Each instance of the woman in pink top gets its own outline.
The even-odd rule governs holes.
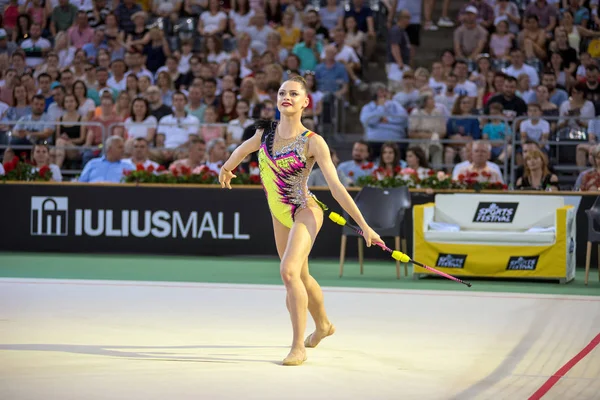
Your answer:
[[[225,133],[224,126],[216,126],[211,124],[218,124],[218,114],[216,108],[213,106],[208,106],[205,111],[204,116],[204,120],[202,125],[200,129],[200,135],[203,140],[207,143],[216,138],[225,138]]]

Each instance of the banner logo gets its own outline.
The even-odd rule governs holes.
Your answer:
[[[529,257],[510,257],[506,270],[512,270],[531,271],[536,270],[537,264],[540,256],[533,256]]]
[[[68,232],[68,197],[39,197],[35,196],[31,198],[31,230],[30,232],[32,236],[67,236]]]
[[[467,255],[453,254],[448,254],[440,253],[436,262],[436,267],[451,268],[463,268],[466,261]]]
[[[519,203],[513,202],[480,202],[474,216],[473,222],[488,223],[512,223]]]
[[[203,212],[193,211],[186,213],[178,211],[156,210],[157,211],[129,209],[81,209],[71,203],[71,221],[69,221],[68,197],[41,197],[31,196],[30,235],[35,236],[68,236],[70,226],[72,236],[103,237],[168,238],[195,239],[210,238],[215,239],[250,240],[250,235],[241,231],[241,216],[239,212],[228,213],[207,211]]]

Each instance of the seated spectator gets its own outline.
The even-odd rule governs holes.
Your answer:
[[[345,17],[343,26],[344,26],[346,33],[346,44],[353,48],[361,59],[363,58],[363,49],[365,45],[367,37],[365,33],[359,30],[357,24],[356,19],[351,16],[349,17]]]
[[[457,58],[463,59],[467,59],[472,61],[476,60],[477,56],[482,53],[488,39],[488,31],[477,23],[478,10],[475,6],[469,5],[464,10],[462,25],[454,31],[454,51]],[[492,11],[492,18],[493,16],[493,9]]]
[[[226,160],[227,156],[227,152],[225,140],[222,138],[215,138],[210,141],[206,147],[206,151],[208,155],[208,158],[206,162],[208,169],[218,175],[223,164]]]
[[[245,129],[254,124],[254,120],[249,118],[248,119],[249,109],[249,103],[245,100],[238,100],[236,106],[237,118],[229,122],[226,131],[226,139],[227,145],[239,145],[242,141],[243,133]]]
[[[585,98],[594,104],[595,108],[596,115],[600,115],[600,72],[598,66],[594,64],[590,64],[586,69],[584,82],[586,86],[585,91]]]
[[[433,91],[433,93],[436,97],[444,94],[447,90],[447,86],[446,81],[444,77],[443,70],[443,64],[440,62],[434,62],[432,65],[431,75],[429,79],[428,84],[429,88]],[[453,107],[445,107],[449,110]]]
[[[505,146],[504,140],[507,136],[509,139],[509,144],[512,136],[512,131],[508,123],[503,119],[503,109],[501,103],[490,103],[490,119],[484,126],[482,132],[482,138],[485,140],[490,142],[492,147],[491,151],[492,155],[492,159],[500,163],[503,163],[505,159],[510,158],[512,151],[512,147],[510,144]]]
[[[376,169],[382,169],[381,179],[386,176],[392,176],[396,175],[399,169],[406,166],[405,162],[401,160],[401,156],[399,148],[397,144],[393,142],[387,142],[382,145],[381,149],[381,153],[379,158],[375,165]]]
[[[171,161],[174,156],[174,150],[181,147],[186,147],[189,143],[190,139],[197,137],[200,126],[199,120],[185,111],[185,107],[187,103],[187,97],[182,92],[175,92],[173,95],[173,113],[160,119],[157,131],[156,145],[157,153],[165,161]]]
[[[589,153],[588,158],[588,162],[591,166],[591,168],[586,169],[579,174],[574,185],[573,190],[576,191],[580,191],[581,189],[581,184],[585,175],[596,170],[596,161],[593,155],[592,155],[594,148],[592,148],[592,149]]]
[[[205,111],[204,116],[204,121],[200,128],[199,133],[200,138],[207,142],[207,143],[216,138],[225,138],[225,127],[218,120],[218,114],[217,109],[213,106],[208,106]]]
[[[543,117],[559,117],[559,112],[558,107],[550,101],[549,92],[546,86],[540,85],[536,88],[534,98],[536,98],[537,102],[529,100],[528,103],[535,103],[539,104],[541,112]],[[558,120],[554,120],[548,120],[551,126],[551,130],[554,131]]]
[[[307,187],[327,187],[328,184],[321,169],[317,167],[312,170],[307,183]],[[351,180],[341,172],[338,168],[340,161],[336,151],[330,148],[330,156],[336,170],[341,183],[346,187],[351,186]]]
[[[416,172],[419,179],[423,179],[428,178],[431,170],[425,151],[420,147],[416,146],[412,146],[407,149],[406,155],[406,166]]]
[[[472,147],[472,162],[467,166],[459,170],[457,175],[458,175],[459,180],[461,175],[468,179],[472,179],[481,182],[498,183],[504,183],[501,175],[495,170],[489,167],[488,166],[487,162],[490,158],[492,147],[490,143],[486,141],[474,141]]]
[[[464,169],[470,166],[473,160],[473,144],[475,143],[474,141],[466,144],[466,148],[467,160],[464,161],[455,165],[452,171],[452,179],[457,180],[460,172]],[[500,168],[498,165],[489,161],[489,155],[486,162],[486,166],[489,170],[496,171],[497,175],[502,176]],[[523,152],[525,155],[525,144]],[[491,153],[491,146],[489,146],[490,150]],[[480,140],[476,142],[481,142]],[[522,176],[522,170],[521,173]]]
[[[220,106],[218,110],[217,123],[228,123],[233,119],[237,118],[236,107],[237,100],[236,95],[232,90],[223,90],[221,94]]]
[[[422,148],[426,154],[428,159],[431,158],[433,165],[437,167],[441,167],[443,160],[443,145],[439,142],[446,137],[446,119],[442,110],[436,106],[435,102],[431,94],[424,94],[419,100],[418,107],[412,110],[410,114],[408,136],[412,139],[417,139],[425,142],[417,145]]]
[[[289,51],[292,51],[294,47],[300,40],[302,36],[301,30],[294,26],[294,14],[286,10],[282,16],[282,25],[276,28],[276,32],[280,35],[281,39],[281,46]]]
[[[513,49],[511,52],[511,66],[502,70],[505,74],[514,78],[518,78],[520,74],[524,73],[528,75],[530,79],[529,78],[530,85],[535,86],[539,85],[539,79],[537,71],[532,67],[524,63],[524,56],[522,50],[518,49]]]
[[[516,3],[512,1],[508,0],[500,0],[495,3],[494,9],[494,16],[495,14],[494,25],[497,27],[500,21],[506,21],[506,27],[508,32],[515,33],[519,32],[520,27],[521,23],[521,17],[519,9]]]
[[[536,103],[530,103],[528,106],[528,114],[529,120],[521,121],[519,129],[522,143],[523,142],[530,140],[539,144],[541,148],[548,152],[549,150],[549,146],[548,142],[550,134],[550,124],[545,120],[541,119],[542,113],[540,105]]]
[[[530,190],[535,190],[558,191],[558,177],[554,174],[552,174],[548,168],[547,156],[540,151],[536,150],[528,153],[525,159],[525,163],[523,176],[518,179],[515,185],[517,189]]]
[[[509,22],[505,19],[497,19],[495,32],[491,36],[489,45],[491,54],[494,60],[505,61],[510,61],[510,50],[512,49],[515,38],[513,34],[509,30]]]
[[[29,38],[28,38],[21,43],[21,48],[25,51],[26,57],[26,65],[29,67],[34,68],[43,63],[43,59],[46,53],[51,50],[51,43],[46,39],[41,36],[41,26],[35,23],[31,25]]]
[[[560,119],[558,125],[558,129],[567,127],[576,130],[587,129],[590,119],[594,118],[595,114],[595,109],[593,103],[585,99],[585,93],[586,85],[583,83],[579,83],[571,88],[571,97],[560,106],[559,111],[560,118],[561,117],[573,118],[571,119]]]
[[[530,84],[530,79],[528,75],[522,72],[517,78],[517,89],[516,94],[521,98],[527,103],[528,103],[527,99],[531,98],[535,93]]]
[[[86,164],[79,178],[79,182],[94,183],[103,182],[116,183],[120,183],[124,176],[124,172],[136,169],[131,163],[122,159],[124,152],[124,141],[121,137],[115,136],[110,136],[105,143],[105,155],[99,158],[95,158]]]
[[[374,148],[373,155],[376,158],[379,154],[379,150],[381,143],[389,141],[397,141],[406,138],[406,121],[408,115],[403,107],[396,102],[389,99],[389,93],[385,85],[381,83],[372,84],[375,99],[364,106],[360,113],[360,120],[365,130],[365,139]]]
[[[13,92],[12,105],[8,110],[6,114],[5,120],[10,121],[17,121],[21,118],[27,115],[31,114],[31,108],[30,103],[25,86],[18,84],[13,88]]]
[[[333,40],[333,44],[336,49],[335,61],[343,64],[346,69],[346,71],[352,82],[361,90],[365,90],[368,86],[359,77],[362,68],[360,60],[353,48],[345,44],[345,31],[341,26],[332,30]],[[325,54],[322,54],[321,59],[326,59]]]
[[[407,30],[410,23],[411,16],[409,10],[402,10],[398,15],[396,25],[391,27],[388,36],[388,52],[386,70],[388,81],[392,90],[396,90],[399,85],[403,81],[404,75],[410,69],[411,63],[411,45]]]
[[[146,139],[146,143],[153,144],[158,123],[156,118],[150,114],[150,108],[146,99],[138,98],[131,103],[130,117],[126,119],[124,124],[127,136],[126,147],[126,154],[131,154],[131,149],[127,148],[133,145],[133,140],[141,137]]]
[[[436,104],[440,104],[447,110],[451,112],[454,108],[459,95],[455,93],[454,89],[455,89],[457,82],[457,78],[452,71],[446,76],[443,89],[441,94],[435,96],[435,100]],[[470,106],[469,112],[471,108]]]
[[[568,80],[572,82],[573,81],[577,66],[579,62],[578,57],[578,49],[573,48],[569,43],[568,33],[564,29],[562,26],[555,29],[555,41],[550,44],[550,51],[559,53],[563,59],[563,70],[569,78]]]
[[[477,118],[467,118],[471,114],[472,102],[470,98],[464,95],[457,98],[452,111],[452,116],[448,121],[446,127],[446,132],[448,139],[459,141],[468,141],[481,139],[481,132],[480,123]],[[468,159],[466,143],[447,144],[445,148],[444,162],[448,167],[449,172],[456,160],[458,154],[461,162]]]
[[[527,106],[523,99],[517,96],[516,95],[517,82],[515,77],[508,76],[504,79],[503,92],[492,97],[490,99],[484,113],[489,114],[489,108],[492,103],[499,103],[502,107],[504,116],[511,119],[516,117],[525,115],[527,112]]]
[[[600,188],[600,145],[598,145],[590,152],[595,161],[595,168],[593,171],[589,171],[582,177],[581,181],[580,190],[583,191],[598,191]]]
[[[539,27],[543,29],[546,34],[552,34],[557,24],[559,15],[558,8],[553,5],[550,5],[547,0],[536,0],[530,2],[525,11],[525,17],[536,16],[538,20]]]
[[[255,15],[251,18],[250,26],[248,27],[246,32],[252,37],[251,48],[257,51],[257,53],[262,54],[266,50],[266,46],[267,38],[269,34],[274,32],[272,28],[265,23],[267,22],[265,14],[262,10],[257,10],[259,11],[255,11]]]
[[[53,143],[52,137],[55,127],[46,113],[44,113],[45,101],[43,95],[35,95],[31,105],[31,113],[20,118],[14,129],[10,142],[11,145],[28,145],[47,142]]]
[[[55,141],[56,145],[54,154],[56,166],[57,164],[61,169],[65,159],[74,160],[80,158],[80,151],[75,147],[84,145],[86,138],[86,127],[80,123],[86,122],[87,118],[82,117],[77,110],[79,106],[77,98],[72,94],[67,94],[64,99],[65,114],[58,119],[59,123],[56,129]],[[70,122],[74,125],[69,125]]]
[[[457,83],[455,87],[454,92],[459,95],[467,95],[473,99],[477,99],[478,92],[477,89],[477,85],[473,82],[469,80],[469,68],[467,62],[461,59],[457,60],[454,66],[454,73],[457,78]]]
[[[408,112],[412,111],[416,104],[419,98],[419,91],[416,87],[414,74],[411,70],[403,73],[401,87],[400,91],[399,91],[394,95],[393,100],[401,106]]]
[[[361,140],[354,143],[352,150],[352,159],[341,163],[337,166],[338,175],[342,174],[347,177],[352,184],[360,177],[370,175],[375,169],[374,163],[369,163],[368,159],[370,155],[370,149],[369,144],[365,141]]]
[[[349,86],[349,78],[345,65],[335,60],[336,54],[336,48],[332,45],[330,45],[325,48],[323,62],[316,66],[315,74],[315,78],[319,84],[319,89],[325,93],[333,94],[338,98],[343,98],[348,94]]]
[[[187,149],[187,157],[182,159],[176,160],[170,165],[169,170],[181,172],[181,167],[186,167],[192,170],[206,163],[206,151],[207,147],[205,141],[201,139],[195,138],[191,139]]]
[[[519,34],[517,39],[519,47],[524,51],[524,55],[528,61],[537,59],[542,61],[547,59],[546,45],[547,37],[547,33],[539,25],[539,18],[535,15],[530,15],[525,17],[524,28]]]
[[[52,181],[58,182],[62,182],[63,178],[59,167],[55,164],[50,164],[50,150],[46,144],[37,144],[33,147],[32,154],[32,161],[35,166],[35,170],[39,172],[41,168],[45,166],[50,170],[52,177]]]
[[[153,167],[155,171],[159,169],[159,164],[149,159],[149,142],[145,137],[139,136],[133,139],[132,151],[131,154],[132,154],[131,158],[125,159],[124,161],[131,163],[134,167],[138,165],[143,165],[146,170],[151,166]]]
[[[588,143],[582,144],[577,145],[576,163],[578,167],[586,167],[586,159],[591,159],[590,155],[592,150],[597,146],[600,139],[600,117],[597,116],[595,119],[591,119],[588,124],[587,134],[588,136]]]
[[[323,43],[317,39],[315,30],[312,28],[305,28],[302,34],[303,41],[296,44],[293,48],[292,53],[300,59],[300,70],[304,71],[309,70],[314,71],[320,61],[319,57],[323,50]]]

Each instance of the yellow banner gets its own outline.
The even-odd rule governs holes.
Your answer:
[[[568,210],[572,206],[566,206],[557,210],[556,240],[554,244],[537,246],[525,245],[464,244],[427,242],[424,237],[424,209],[434,206],[430,204],[414,207],[414,240],[413,259],[452,275],[461,276],[488,277],[517,277],[524,278],[528,277],[572,280],[567,266],[574,262],[574,238],[567,235],[567,216]],[[414,274],[433,274],[418,266],[414,266]]]

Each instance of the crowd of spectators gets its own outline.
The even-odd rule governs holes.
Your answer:
[[[449,174],[456,171],[459,163],[470,162],[478,147],[489,149],[489,159],[481,179],[502,178],[505,173],[495,174],[490,165],[497,164],[506,172],[511,157],[518,167],[517,180],[531,162],[537,170],[538,158],[528,161],[522,143],[535,143],[544,159],[542,169],[544,173],[540,179],[523,178],[515,182],[516,187],[540,189],[557,188],[558,177],[552,163],[576,167],[567,172],[575,177],[589,165],[595,166],[594,151],[600,138],[600,77],[598,63],[600,56],[600,23],[597,0],[472,0],[464,3],[457,18],[453,36],[453,48],[447,50],[428,68],[413,68],[415,54],[420,50],[420,31],[451,28],[452,22],[441,18],[437,25],[431,21],[431,8],[435,1],[425,1],[423,18],[421,1],[393,0],[388,18],[388,45],[387,84],[372,84],[373,100],[361,109],[361,120],[373,160],[380,160],[382,142],[396,143],[402,156],[408,159],[407,148],[416,146],[424,150],[424,162]],[[558,142],[573,141],[577,146],[555,146]],[[364,174],[365,170],[359,169],[353,176]],[[577,186],[585,190],[597,186]],[[469,146],[467,142],[475,142],[478,146]],[[442,15],[447,14],[446,3]]]
[[[335,99],[348,104],[353,91],[364,91],[366,86],[361,77],[362,62],[373,55],[375,48],[375,27],[372,10],[363,0],[354,0],[347,10],[336,0],[328,0],[321,5],[305,0],[225,0],[146,1],[118,0],[0,0],[0,142],[3,152],[33,161],[34,144],[47,150],[49,164],[64,172],[83,169],[81,181],[118,180],[113,173],[126,160],[147,165],[151,162],[171,169],[204,165],[215,171],[263,113],[275,112],[269,118],[278,118],[274,103],[281,81],[295,75],[304,75],[309,85],[310,104],[304,115],[303,123],[312,130],[318,125],[325,105]]]
[[[340,163],[340,175],[348,185],[370,170],[363,162],[390,173],[407,166],[424,174],[431,168],[455,175],[471,171],[483,172],[486,179],[503,180],[507,160],[513,158],[520,167],[516,187],[556,188],[557,176],[552,164],[561,155],[561,164],[571,162],[586,173],[596,174],[594,156],[600,132],[600,77],[597,60],[600,55],[598,0],[473,0],[465,2],[456,18],[448,13],[449,0],[442,1],[442,16],[436,24],[431,17],[436,0],[382,0],[384,26],[376,25],[376,15],[367,0],[170,0],[0,0],[0,141],[9,157],[14,153],[52,166],[54,178],[60,180],[60,171],[83,169],[81,181],[117,180],[113,173],[124,163],[162,166],[169,169],[207,167],[216,172],[231,150],[252,132],[255,118],[279,118],[274,102],[281,81],[302,74],[308,82],[310,103],[302,120],[309,129],[315,129],[333,100],[353,106],[356,93],[370,89],[373,99],[359,110],[365,141],[355,145],[352,160]],[[441,29],[454,30],[453,46],[428,68],[415,66],[415,56],[421,50],[421,34]],[[377,33],[387,34],[386,83],[364,81],[363,66],[377,59]],[[555,150],[556,138],[577,139],[579,145],[568,150]],[[582,189],[596,188],[584,176]],[[537,148],[528,153],[526,143]],[[525,117],[516,125],[515,117]]]

